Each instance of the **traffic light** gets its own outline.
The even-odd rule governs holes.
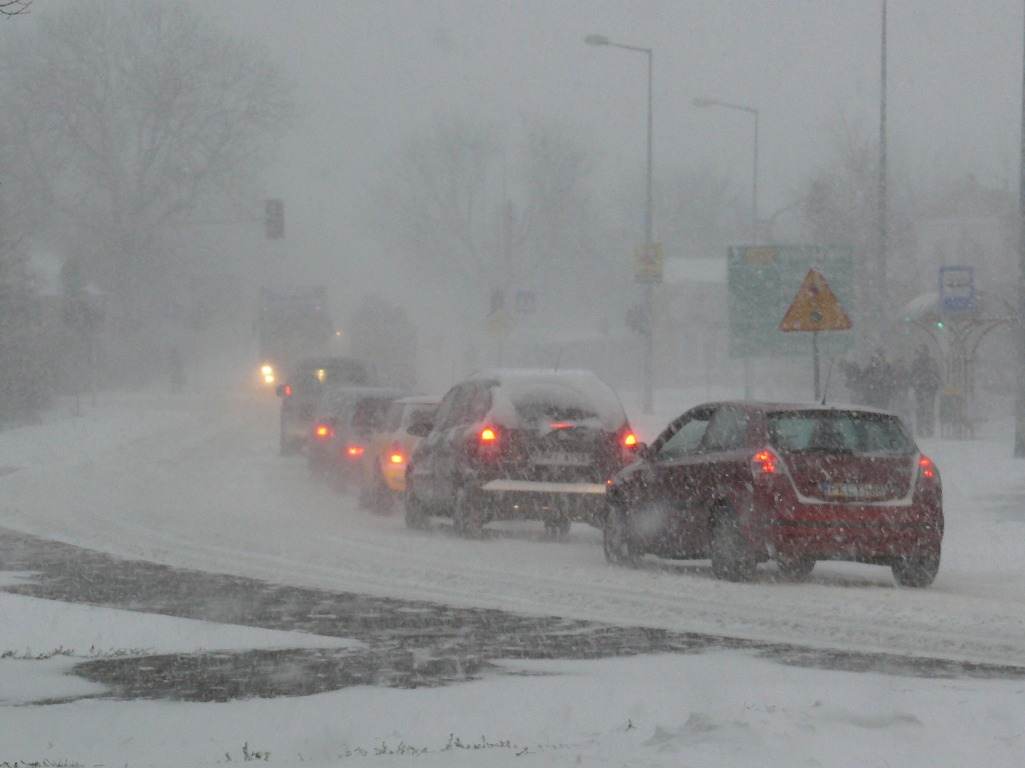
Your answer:
[[[266,239],[282,239],[284,235],[285,222],[284,221],[284,204],[282,199],[267,199],[265,205],[265,219],[264,217]]]

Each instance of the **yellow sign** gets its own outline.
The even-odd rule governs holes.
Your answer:
[[[755,266],[766,266],[775,264],[778,254],[778,249],[774,247],[766,247],[749,247],[744,250],[744,260],[745,264]]]
[[[812,332],[850,330],[852,323],[836,296],[830,288],[824,276],[813,267],[808,272],[793,301],[779,326],[779,330],[786,332],[801,331]]]
[[[664,253],[661,243],[653,243],[647,248],[640,246],[635,250],[635,281],[639,283],[661,283],[663,278]]]
[[[490,314],[487,319],[487,325],[488,331],[493,337],[503,338],[507,336],[512,329],[512,322],[507,312],[503,309],[499,309]]]

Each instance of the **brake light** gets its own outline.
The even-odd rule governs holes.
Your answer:
[[[559,430],[570,429],[574,427],[573,423],[562,421],[556,421],[549,424],[550,430]]]
[[[778,470],[779,457],[770,449],[762,449],[755,453],[751,460],[751,465],[752,473],[756,478],[775,475]]]
[[[353,445],[355,444],[347,446],[346,451],[347,456],[352,459],[356,459],[362,457],[365,451],[364,447],[360,445]]]
[[[479,434],[480,443],[488,445],[496,444],[498,437],[496,430],[491,427],[484,427]]]
[[[924,455],[921,455],[918,462],[919,472],[919,477],[922,479],[926,479],[930,480],[935,478],[937,473],[936,466],[930,458]]]
[[[317,424],[314,429],[314,433],[315,437],[322,440],[330,438],[333,433],[332,427],[327,424]]]
[[[622,438],[622,443],[623,447],[628,448],[635,448],[638,442],[636,435],[631,432],[629,432]]]
[[[391,464],[398,465],[405,463],[405,458],[403,454],[399,452],[394,452],[389,455],[389,461]]]
[[[286,384],[283,388],[282,392],[284,397],[288,397],[292,396],[293,392],[293,388],[290,384]]]

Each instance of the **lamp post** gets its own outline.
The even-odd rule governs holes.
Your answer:
[[[585,43],[594,46],[612,47],[645,54],[647,58],[647,131],[646,154],[646,188],[644,253],[647,258],[653,250],[653,122],[652,95],[653,49],[614,42],[604,35],[590,34],[585,39]],[[642,409],[645,414],[652,414],[654,409],[654,285],[648,281],[644,287],[644,298],[647,320],[644,347]]]
[[[752,215],[750,229],[750,237],[753,245],[758,243],[758,206],[759,112],[758,108],[707,97],[698,97],[693,99],[693,106],[700,108],[708,108],[715,107],[743,112],[752,115],[754,129],[753,144],[752,201],[751,205]],[[743,363],[744,373],[744,399],[751,399],[753,395],[753,376],[751,358],[745,355]]]

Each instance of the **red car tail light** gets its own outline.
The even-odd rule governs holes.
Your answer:
[[[492,446],[498,443],[498,434],[495,428],[489,426],[482,429],[479,434],[479,439],[481,444],[487,446]]]
[[[285,384],[282,390],[283,397],[288,397],[292,396],[293,392],[293,387],[289,384]]]
[[[346,455],[351,459],[357,459],[363,456],[365,450],[364,446],[353,444],[349,444],[346,449]]]
[[[632,432],[627,432],[622,439],[622,444],[624,448],[631,449],[636,447],[638,442],[636,435]]]
[[[327,440],[333,436],[333,430],[330,425],[321,423],[316,425],[314,428],[314,436],[319,440]]]
[[[389,462],[394,465],[400,465],[405,463],[405,457],[402,453],[397,451],[393,451],[389,456]]]
[[[752,474],[755,479],[771,477],[777,474],[779,470],[780,459],[774,451],[768,448],[756,451],[751,460],[751,466]]]

